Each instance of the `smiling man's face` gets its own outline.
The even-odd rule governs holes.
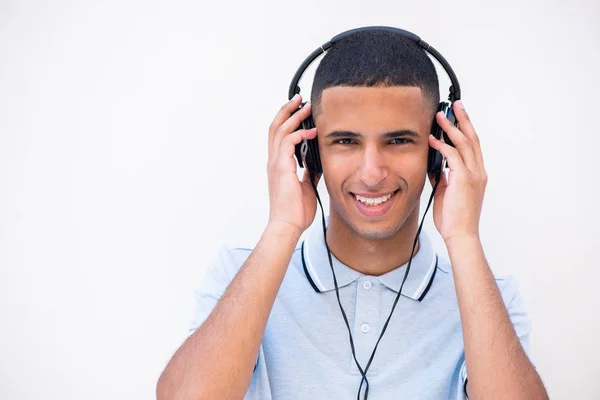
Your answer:
[[[331,220],[344,223],[359,236],[370,240],[391,238],[400,230],[409,217],[418,212],[418,205],[426,176],[428,149],[428,137],[434,116],[419,87],[392,86],[364,87],[334,86],[324,90],[315,116],[324,178],[330,198]]]

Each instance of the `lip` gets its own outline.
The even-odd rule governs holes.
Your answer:
[[[370,217],[379,217],[385,215],[390,209],[393,205],[399,191],[400,190],[396,190],[388,200],[383,203],[376,206],[369,206],[357,200],[354,194],[351,194],[354,204],[357,209],[363,216]],[[362,197],[373,198],[382,197],[390,193],[389,192],[385,194],[377,194],[375,195],[371,193],[367,195],[356,193],[358,195]]]
[[[377,198],[386,196],[390,194],[394,194],[396,191],[391,191],[393,192],[377,193],[365,193],[351,192],[355,195],[356,195],[367,198]]]

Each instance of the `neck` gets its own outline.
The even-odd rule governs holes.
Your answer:
[[[363,274],[377,276],[384,274],[408,262],[410,258],[414,239],[418,229],[418,219],[419,207],[417,206],[399,230],[393,235],[387,238],[374,240],[361,237],[340,218],[336,214],[331,212],[327,230],[327,243],[332,254],[345,265]],[[413,256],[417,253],[420,243],[416,244]]]

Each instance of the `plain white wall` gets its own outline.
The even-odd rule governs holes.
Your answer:
[[[465,103],[481,138],[489,179],[482,219],[482,239],[494,273],[516,275],[533,323],[532,342],[534,359],[553,399],[600,399],[600,301],[598,183],[598,95],[600,87],[600,7],[597,1],[508,1],[486,4],[476,1],[304,1],[220,2],[115,0],[99,2],[2,1],[0,9],[0,399],[153,399],[156,382],[161,370],[186,335],[193,308],[193,292],[220,243],[253,245],[267,221],[266,140],[268,124],[286,98],[288,84],[299,63],[316,47],[343,30],[366,25],[390,25],[412,30],[439,50],[450,62],[461,81]],[[436,234],[429,218],[427,231]],[[303,93],[310,93],[307,79]]]

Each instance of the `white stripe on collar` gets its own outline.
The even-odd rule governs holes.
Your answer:
[[[302,257],[304,265],[304,271],[309,281],[317,292],[321,293],[334,290],[333,279],[330,268],[321,224],[317,222],[311,226],[302,246]],[[421,231],[419,239],[419,249],[413,258],[410,271],[403,289],[403,295],[414,300],[421,301],[431,285],[436,271],[437,257],[430,241],[426,233]],[[332,253],[331,255],[339,287],[343,287],[365,275],[341,263]],[[403,278],[408,262],[402,266],[385,274],[375,277],[377,279],[391,290],[397,291]]]
[[[425,289],[429,283],[436,267],[437,266],[436,257],[437,259],[435,252],[432,252],[432,260],[429,268],[426,274],[426,279],[423,279],[420,286],[418,288],[412,297],[416,299],[420,298],[420,297]]]
[[[324,291],[326,290],[324,285],[321,281],[312,264],[311,258],[309,252],[309,250],[310,246],[308,245],[304,246],[305,256],[306,266],[310,274],[313,281],[320,291]]]

